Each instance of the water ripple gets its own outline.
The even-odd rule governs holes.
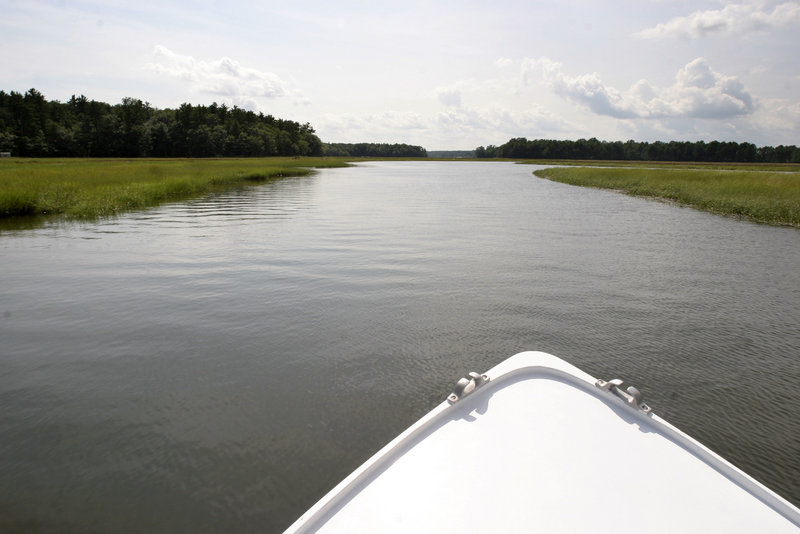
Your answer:
[[[163,531],[279,531],[368,455],[437,403],[466,371],[487,369],[519,350],[546,349],[603,378],[621,376],[641,389],[655,410],[794,501],[800,503],[800,398],[795,385],[800,381],[800,270],[800,232],[762,226],[608,192],[568,186],[534,178],[530,165],[386,162],[286,179],[91,223],[60,223],[0,237],[4,281],[0,290],[0,426],[1,516],[35,530]]]

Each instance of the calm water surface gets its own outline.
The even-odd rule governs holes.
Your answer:
[[[280,532],[331,487],[386,442],[442,400],[458,378],[471,370],[484,371],[522,349],[549,351],[601,378],[621,377],[638,387],[654,410],[798,504],[800,488],[800,231],[753,224],[623,195],[553,183],[531,176],[535,167],[502,163],[448,162],[386,162],[330,170],[92,223],[53,223],[32,231],[0,230],[0,532]]]

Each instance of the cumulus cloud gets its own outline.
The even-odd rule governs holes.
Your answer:
[[[654,39],[665,37],[681,37],[692,38],[705,37],[712,34],[721,33],[741,34],[756,31],[766,31],[776,28],[800,24],[800,2],[786,2],[776,6],[770,11],[756,5],[746,4],[730,4],[721,9],[715,10],[697,11],[687,16],[673,18],[667,22],[638,32],[634,35],[641,38]]]
[[[546,58],[534,59],[527,58],[523,61],[521,75],[524,84],[531,84],[541,79],[558,95],[586,107],[597,114],[623,119],[642,118],[727,118],[749,114],[755,109],[754,99],[737,78],[713,71],[704,58],[696,58],[677,72],[674,85],[663,88],[655,87],[646,80],[640,80],[623,92],[604,83],[598,73],[582,74],[573,77],[565,73],[562,64]]]
[[[522,74],[523,82],[527,84],[539,77],[543,78],[557,94],[586,106],[595,113],[620,118],[632,118],[638,115],[631,108],[630,103],[625,96],[613,87],[606,86],[602,81],[598,73],[583,74],[576,76],[570,76],[564,73],[562,63],[553,61],[547,58],[533,59],[527,58],[522,61]]]
[[[291,96],[301,103],[307,103],[307,99],[298,91],[291,90],[285,82],[275,74],[243,66],[239,62],[227,57],[210,61],[198,60],[191,56],[179,54],[161,45],[156,45],[153,54],[153,61],[147,64],[146,68],[158,74],[169,76],[191,84],[197,91],[225,97],[235,101],[253,103],[256,98],[275,98]]]
[[[676,84],[669,88],[664,93],[667,105],[666,114],[671,116],[684,117],[719,118],[750,114],[755,108],[753,98],[737,78],[721,74],[714,71],[709,67],[705,59],[697,58],[679,71],[676,77]]]

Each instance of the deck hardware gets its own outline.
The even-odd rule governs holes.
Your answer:
[[[608,391],[623,400],[630,406],[636,409],[640,410],[646,414],[650,413],[652,409],[648,405],[643,402],[643,397],[641,393],[637,388],[630,386],[625,390],[622,389],[623,382],[620,378],[607,381],[599,379],[594,383],[598,387]]]
[[[464,397],[470,394],[490,380],[489,377],[475,372],[471,372],[465,377],[459,379],[452,393],[446,399],[452,404]]]

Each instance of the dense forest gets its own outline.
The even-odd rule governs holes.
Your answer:
[[[690,161],[705,162],[757,162],[780,163],[800,163],[800,147],[782,145],[775,147],[768,146],[758,147],[750,143],[722,142],[717,141],[705,142],[639,142],[631,140],[625,142],[617,141],[613,142],[601,141],[595,138],[574,141],[538,139],[514,138],[501,146],[476,147],[475,155],[479,158],[577,159],[592,160]]]
[[[323,143],[323,155],[328,156],[351,157],[427,157],[427,152],[423,147],[404,144],[368,143]]]
[[[428,157],[435,158],[448,158],[452,159],[473,158],[475,157],[475,150],[438,150],[436,151],[427,151]]]
[[[0,150],[17,156],[92,157],[204,157],[229,156],[322,156],[322,143],[309,125],[224,105],[194,106],[185,102],[177,109],[157,109],[138,99],[125,97],[120,104],[113,105],[73,95],[67,102],[49,101],[34,88],[24,93],[0,91]]]

